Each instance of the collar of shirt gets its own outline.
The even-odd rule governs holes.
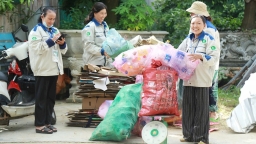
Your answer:
[[[203,40],[204,36],[205,36],[205,32],[203,31],[202,31],[198,38],[199,40]],[[193,40],[195,36],[194,33],[191,33],[189,36],[190,40]]]
[[[96,26],[100,26],[101,25],[94,17],[92,20],[95,24]],[[105,29],[107,26],[106,22],[104,21],[102,23],[104,26]]]
[[[218,30],[216,28],[210,21],[206,20],[206,24],[207,28],[211,28],[215,30],[216,31]]]
[[[48,29],[48,28],[43,25],[42,23],[38,23],[38,26],[40,26],[44,29],[43,30],[49,33],[52,39],[54,33],[57,31],[56,29],[52,27]]]

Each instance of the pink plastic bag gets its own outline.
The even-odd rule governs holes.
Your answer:
[[[143,83],[143,75],[137,75],[136,78],[135,83]]]
[[[134,76],[140,74],[146,69],[151,67],[151,62],[152,64],[153,60],[157,61],[160,61],[163,65],[171,67],[177,71],[180,79],[187,80],[192,76],[195,69],[199,63],[199,60],[198,60],[194,62],[190,61],[189,58],[188,54],[182,51],[175,49],[172,45],[168,44],[163,44],[161,45],[146,45],[129,50],[122,53],[116,57],[114,62],[113,63],[114,66],[121,72],[129,76]]]
[[[105,100],[101,105],[99,108],[98,113],[97,113],[99,117],[101,117],[103,120],[106,114],[107,114],[108,110],[111,105],[113,101],[114,100]]]

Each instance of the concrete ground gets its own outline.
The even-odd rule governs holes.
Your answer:
[[[55,125],[58,129],[58,132],[51,134],[41,134],[35,133],[35,129],[33,125],[34,120],[34,116],[29,116],[15,120],[11,120],[9,126],[0,126],[0,143],[10,144],[13,143],[35,143],[68,144],[74,143],[78,144],[83,143],[108,143],[106,144],[113,143],[113,144],[117,142],[108,142],[90,141],[88,140],[93,132],[94,128],[70,127],[65,126],[67,121],[68,123],[68,119],[65,114],[69,111],[81,109],[81,103],[67,103],[64,101],[56,101],[55,110],[57,117],[57,124]],[[213,144],[256,144],[256,129],[247,134],[239,134],[235,133],[224,125],[220,125],[220,130],[210,133],[210,143]],[[169,126],[168,129],[168,144],[182,144],[179,140],[182,136],[182,130],[177,128]],[[140,144],[144,143],[141,137],[133,136],[124,141],[118,143],[135,144]]]

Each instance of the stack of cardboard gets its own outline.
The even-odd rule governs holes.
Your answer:
[[[99,66],[91,65],[90,64],[85,66],[83,71],[79,76],[78,82],[79,86],[79,90],[76,91],[75,94],[78,97],[82,97],[82,107],[83,108],[78,111],[72,111],[67,113],[69,120],[67,123],[68,126],[89,127],[95,127],[103,120],[97,115],[100,105],[106,100],[113,100],[118,92],[121,88],[123,86],[128,84],[135,83],[135,78],[133,77],[128,77],[123,74],[119,73],[115,70],[102,67],[103,68],[97,67]],[[107,89],[105,91],[101,89],[97,88],[94,87],[94,85],[93,81],[98,80],[100,79],[105,79],[109,81],[109,84],[106,85]]]
[[[98,109],[101,104],[106,100],[113,100],[118,92],[121,88],[123,86],[128,84],[135,83],[135,78],[126,76],[123,74],[116,71],[116,70],[103,67],[99,67],[94,65],[89,64],[84,67],[84,70],[79,77],[79,81],[78,82],[80,86],[79,85],[79,90],[76,91],[75,95],[83,98],[82,107],[82,109]],[[95,88],[94,83],[95,80],[100,80],[107,81],[110,83],[106,85],[106,89],[105,91],[101,89],[97,88]]]
[[[98,112],[97,110],[89,109],[82,109],[78,111],[71,111],[67,113],[67,117],[69,118],[69,122],[67,122],[68,127],[69,126],[84,127],[89,127],[93,128],[98,126],[96,125],[100,125],[99,124],[103,119],[98,116],[97,113]]]

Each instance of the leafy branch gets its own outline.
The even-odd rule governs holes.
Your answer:
[[[0,14],[3,14],[4,12],[12,10],[14,8],[13,1],[14,0],[1,0],[0,3]]]
[[[30,7],[31,3],[35,1],[33,0],[20,0],[20,2],[22,6],[20,9],[16,9],[12,11],[11,15],[9,17],[10,23],[13,24],[17,24],[19,25],[23,23],[27,23],[30,18],[34,13],[34,12]]]
[[[143,30],[150,30],[154,23],[154,16],[153,9],[143,0],[122,0],[121,4],[119,6],[112,10],[113,11],[118,15],[120,16],[120,20],[118,22],[118,27],[122,29],[131,30],[136,30],[134,31]]]

